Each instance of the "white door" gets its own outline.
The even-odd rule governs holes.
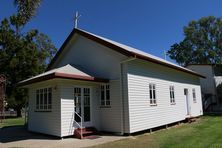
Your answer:
[[[185,109],[186,115],[190,115],[190,108],[189,105],[190,107],[189,102],[189,94],[188,89],[184,89],[185,103]]]
[[[75,87],[74,90],[74,106],[76,114],[75,115],[75,121],[79,123],[80,124],[82,117],[82,121],[83,127],[87,127],[92,126],[91,123],[91,99],[90,88],[84,87]]]

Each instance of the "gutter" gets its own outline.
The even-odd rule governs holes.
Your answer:
[[[136,57],[131,57],[127,59],[120,62],[121,73],[120,77],[121,93],[121,99],[122,97],[121,103],[122,107],[121,118],[122,119],[121,126],[121,135],[124,135],[125,131],[125,116],[124,112],[125,114],[124,109],[125,111],[124,102],[124,96],[125,98],[124,93],[125,90],[124,87],[123,75],[124,77],[123,70],[123,64],[128,62],[133,61],[137,59]],[[128,122],[130,122],[129,120]]]

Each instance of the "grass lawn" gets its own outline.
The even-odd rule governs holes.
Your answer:
[[[24,125],[25,121],[25,119],[23,118],[11,118],[7,119],[4,119],[2,124],[1,122],[0,124],[0,128],[11,126],[13,126]]]
[[[202,117],[197,121],[193,123],[188,124],[190,123],[183,124],[179,126],[174,126],[168,129],[164,129],[156,131],[151,134],[147,133],[136,136],[132,136],[126,139],[125,139],[96,146],[94,147],[98,148],[109,148],[113,147],[115,148],[119,147],[123,148],[134,147],[138,148],[147,147],[155,148],[162,147],[194,147],[192,148],[201,147],[207,147],[205,148],[212,147],[222,147],[222,116],[205,116],[203,117]]]

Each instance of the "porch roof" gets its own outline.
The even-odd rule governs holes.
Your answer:
[[[98,78],[91,76],[68,64],[62,67],[58,68],[56,68],[38,75],[25,80],[19,82],[18,84],[19,86],[23,86],[38,82],[39,82],[56,78],[70,79],[77,80],[89,81],[102,82],[106,82],[110,81],[108,79]]]

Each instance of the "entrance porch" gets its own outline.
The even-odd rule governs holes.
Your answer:
[[[29,130],[38,132],[57,136],[62,137],[74,135],[76,129],[80,130],[82,135],[82,129],[92,127],[99,130],[102,128],[106,130],[102,124],[103,124],[101,120],[108,112],[112,112],[113,108],[106,108],[108,106],[103,106],[104,108],[101,108],[100,93],[100,86],[103,84],[108,84],[109,81],[106,79],[97,78],[89,75],[75,68],[70,65],[65,66],[51,70],[45,73],[36,76],[21,82],[20,81],[20,85],[24,86],[29,88],[29,106],[31,106],[31,110],[29,110]],[[112,128],[107,129],[112,131]],[[110,101],[109,104],[110,107]]]

